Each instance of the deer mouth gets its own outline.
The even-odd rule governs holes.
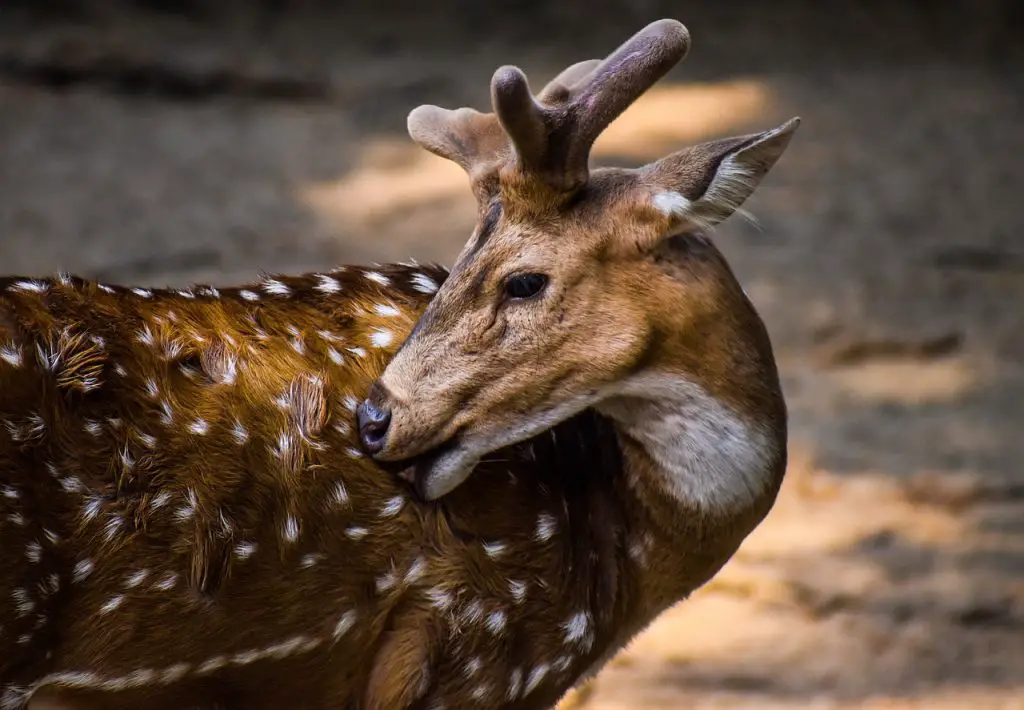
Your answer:
[[[461,438],[457,435],[434,448],[410,458],[392,462],[382,463],[380,465],[411,485],[414,493],[418,499],[425,502],[434,500],[451,491],[466,479],[474,466],[468,463],[469,456],[462,445]]]

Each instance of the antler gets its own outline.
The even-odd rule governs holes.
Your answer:
[[[548,83],[537,96],[532,95],[526,75],[516,66],[503,66],[496,71],[491,82],[492,113],[485,114],[468,108],[449,110],[430,105],[420,106],[409,114],[408,129],[413,140],[429,151],[458,163],[476,183],[514,157],[518,170],[559,192],[573,192],[587,183],[589,152],[598,135],[616,118],[685,56],[689,48],[689,33],[683,24],[668,18],[651,23],[603,60],[591,60],[573,64]]]

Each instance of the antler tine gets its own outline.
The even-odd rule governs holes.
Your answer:
[[[568,67],[550,81],[538,95],[540,102],[545,104],[566,102],[570,97],[572,89],[583,81],[601,64],[602,60],[598,59],[580,61]]]
[[[473,179],[498,161],[503,160],[508,151],[508,139],[493,113],[484,114],[471,108],[446,109],[433,105],[421,105],[409,113],[407,120],[407,130],[414,142],[435,155],[451,160],[461,166]]]
[[[550,118],[545,110],[535,99],[530,89],[527,77],[517,66],[503,66],[496,71],[491,81],[491,96],[495,114],[514,144],[522,167],[528,171],[542,171],[545,155],[547,151]]]
[[[652,23],[629,39],[592,71],[585,83],[574,88],[570,112],[578,120],[566,158],[568,166],[581,165],[585,171],[590,150],[595,140],[606,127],[687,55],[690,45],[690,34],[682,23],[668,18]]]

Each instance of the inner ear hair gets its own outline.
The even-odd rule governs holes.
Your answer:
[[[776,128],[757,134],[710,142],[691,147],[646,166],[639,171],[640,182],[648,195],[646,203],[662,217],[656,240],[683,233],[709,230],[736,212],[759,185],[784,152],[800,122],[800,118],[793,118]]]

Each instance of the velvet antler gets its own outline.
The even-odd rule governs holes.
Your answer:
[[[449,110],[430,105],[420,106],[409,114],[408,129],[412,139],[427,150],[460,164],[476,184],[512,159],[521,173],[559,192],[573,192],[587,183],[589,154],[594,141],[607,126],[687,54],[690,35],[683,24],[667,19],[651,23],[603,60],[582,61],[567,68],[534,96],[524,73],[517,67],[507,65],[496,70],[491,83],[492,113],[485,114],[468,108]]]

